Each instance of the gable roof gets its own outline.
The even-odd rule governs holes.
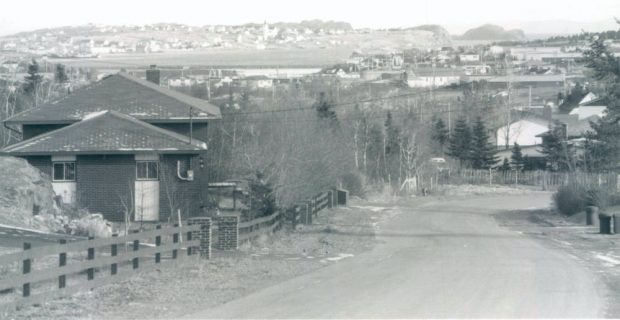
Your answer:
[[[607,109],[607,107],[603,106],[580,106],[575,108],[569,112],[569,115],[576,115],[578,116],[578,120],[582,120],[588,118],[592,116],[596,116],[602,118],[604,115]]]
[[[62,154],[133,154],[137,152],[180,153],[196,153],[207,149],[206,143],[195,139],[189,144],[189,137],[167,130],[163,129],[118,112],[105,110],[90,115],[78,122],[70,125],[6,147],[0,151],[0,153],[11,155],[39,155]]]
[[[189,109],[193,108],[193,119],[200,122],[210,119],[221,119],[220,109],[205,100],[199,99],[162,87],[150,82],[122,73],[117,73],[76,91],[72,94],[53,102],[47,103],[39,107],[22,112],[6,120],[7,123],[24,124],[48,124],[71,123],[79,121],[87,114],[104,110],[114,110],[148,122],[187,122],[189,118]]]

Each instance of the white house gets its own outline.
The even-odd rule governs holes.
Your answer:
[[[538,119],[523,119],[499,128],[496,133],[498,147],[505,147],[508,139],[508,145],[512,146],[515,142],[521,146],[530,146],[542,144],[542,138],[536,136],[549,131],[549,123],[546,121]]]
[[[576,115],[578,116],[578,120],[581,120],[589,118],[593,116],[597,116],[601,119],[603,117],[607,108],[606,106],[579,106],[570,111],[569,115]]]
[[[478,54],[463,54],[459,55],[460,62],[476,62],[480,61],[480,55]]]

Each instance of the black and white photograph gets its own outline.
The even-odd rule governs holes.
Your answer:
[[[208,319],[577,319],[620,318],[620,0],[534,0],[504,1],[480,0],[287,1],[283,0],[167,1],[7,0],[0,7],[0,320]]]

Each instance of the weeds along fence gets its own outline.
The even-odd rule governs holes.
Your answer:
[[[275,212],[268,216],[257,218],[247,221],[239,222],[239,217],[236,215],[225,215],[217,217],[217,247],[221,250],[233,250],[237,249],[240,243],[247,242],[252,240],[262,235],[270,234],[280,229],[289,222],[294,231],[298,224],[312,224],[313,218],[317,216],[319,212],[325,209],[340,205],[347,205],[348,191],[340,189],[335,189],[320,193],[310,199],[298,203],[288,209],[282,209]]]
[[[439,171],[425,178],[423,183],[428,189],[433,190],[443,185],[457,185],[461,184],[488,185],[516,185],[537,186],[546,189],[550,189],[573,183],[587,186],[617,189],[617,174],[612,172],[604,173],[572,172],[527,171],[519,171],[477,170],[463,169],[461,170],[447,170]]]
[[[7,309],[27,305],[38,304],[56,297],[65,296],[84,290],[121,281],[140,273],[164,267],[185,256],[197,255],[201,240],[193,239],[193,235],[200,231],[201,225],[182,227],[176,225],[142,232],[135,232],[119,237],[90,239],[72,242],[61,240],[59,244],[37,247],[31,247],[30,243],[24,243],[24,250],[0,256],[0,307]],[[153,245],[145,245],[145,241],[150,241]]]

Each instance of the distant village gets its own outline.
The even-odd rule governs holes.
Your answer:
[[[200,97],[208,100],[221,98],[233,92],[254,92],[260,95],[271,94],[301,83],[324,82],[332,88],[372,87],[385,88],[404,88],[426,92],[446,104],[462,93],[462,86],[483,82],[494,96],[510,97],[510,113],[519,113],[512,122],[496,128],[493,134],[499,150],[518,143],[530,157],[541,156],[535,147],[541,143],[541,135],[548,131],[551,123],[559,122],[565,125],[568,136],[579,139],[590,129],[589,122],[594,117],[602,117],[606,108],[605,103],[588,90],[588,80],[584,73],[583,52],[589,48],[589,40],[578,41],[492,42],[462,44],[425,49],[410,48],[406,49],[381,48],[370,50],[354,50],[348,59],[334,65],[302,68],[286,67],[246,67],[232,68],[209,66],[134,66],[121,69],[135,76],[146,78],[147,69],[158,70],[157,84],[183,91],[198,90]],[[38,57],[46,78],[53,79],[54,58],[92,58],[101,55],[186,51],[241,47],[254,50],[263,50],[273,45],[294,44],[300,49],[305,42],[321,46],[336,46],[342,43],[342,37],[324,37],[365,31],[345,28],[315,29],[300,26],[280,27],[266,23],[240,26],[208,26],[198,30],[180,24],[162,24],[128,27],[92,27],[105,36],[75,36],[66,31],[29,33],[22,36],[18,35],[0,40],[0,77],[6,81],[23,81],[31,57]],[[65,84],[69,90],[99,80],[109,74],[119,71],[93,67],[68,67],[69,82]],[[185,38],[150,39],[135,37],[130,40],[118,40],[116,34],[152,34],[161,31],[169,31],[178,34],[206,34],[202,39],[193,36]],[[607,39],[606,43],[615,54],[620,53],[620,41]],[[319,39],[333,39],[321,44]]]

